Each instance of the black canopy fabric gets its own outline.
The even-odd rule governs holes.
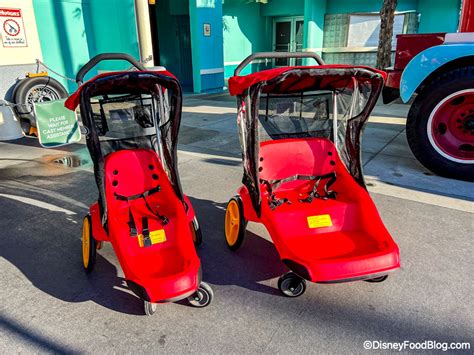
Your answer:
[[[182,104],[182,94],[180,85],[175,78],[157,73],[133,71],[100,76],[84,84],[80,90],[80,108],[82,121],[88,132],[86,136],[88,149],[94,163],[94,171],[99,193],[99,205],[101,209],[102,223],[106,227],[107,217],[107,209],[104,184],[104,158],[109,154],[119,150],[139,148],[146,148],[154,150],[163,157],[162,163],[167,174],[177,195],[184,203],[184,199],[177,168],[177,142],[181,118]],[[105,112],[106,105],[112,108]],[[120,127],[114,131],[109,128],[113,127]],[[120,108],[114,110],[115,105]],[[159,132],[160,140],[157,139]]]
[[[255,211],[260,215],[261,203],[258,168],[259,148],[261,140],[292,138],[319,137],[329,138],[334,142],[336,137],[338,153],[350,173],[360,185],[365,188],[361,160],[361,134],[371,112],[375,105],[383,87],[384,77],[380,72],[366,67],[344,67],[331,67],[289,68],[261,81],[253,83],[237,95],[239,134],[242,150],[244,172],[243,182],[249,191]],[[334,101],[337,101],[337,130],[336,135],[332,124],[334,113]]]

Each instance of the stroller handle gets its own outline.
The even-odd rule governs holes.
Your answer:
[[[138,69],[141,70],[147,70],[144,66],[133,57],[127,54],[123,53],[104,53],[95,56],[91,59],[81,68],[77,74],[76,81],[80,86],[83,82],[84,76],[96,65],[100,62],[106,60],[123,60],[127,61]]]
[[[317,53],[311,52],[256,52],[258,53],[251,54],[238,65],[234,72],[234,76],[238,76],[243,68],[245,68],[248,64],[256,59],[268,59],[291,58],[313,58],[320,66],[325,64],[321,57]]]

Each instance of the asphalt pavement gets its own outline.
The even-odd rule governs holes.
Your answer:
[[[185,98],[179,148],[179,167],[184,192],[189,195],[202,227],[204,242],[199,252],[203,268],[203,279],[213,286],[215,300],[208,308],[196,309],[183,302],[159,305],[157,313],[151,317],[143,315],[142,302],[127,289],[122,272],[110,244],[99,251],[94,272],[88,276],[83,271],[81,257],[81,224],[88,207],[98,196],[87,150],[82,143],[54,150],[41,149],[35,139],[29,138],[0,143],[0,352],[135,353],[364,353],[364,341],[397,342],[469,342],[474,347],[473,257],[474,213],[474,191],[473,184],[434,176],[417,162],[407,147],[404,129],[407,105],[377,106],[364,133],[363,146],[364,169],[370,193],[388,230],[400,247],[402,267],[381,284],[358,282],[329,285],[309,284],[305,295],[295,299],[282,297],[277,288],[277,279],[285,270],[264,227],[250,222],[243,246],[235,253],[228,250],[224,239],[223,228],[225,204],[241,184],[240,150],[236,133],[234,101],[224,96]]]

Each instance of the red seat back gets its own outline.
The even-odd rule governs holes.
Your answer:
[[[107,202],[110,209],[117,205],[123,205],[123,201],[116,200],[114,195],[115,193],[127,197],[143,193],[160,185],[161,191],[157,194],[150,196],[150,198],[171,199],[176,198],[174,191],[157,155],[153,150],[147,149],[132,149],[115,152],[107,156],[105,160],[105,187]]]
[[[336,162],[339,161],[336,149],[334,145],[330,140],[323,138],[307,138],[303,139],[287,139],[268,141],[261,144],[259,156],[259,168],[260,178],[267,180],[274,180],[286,178],[297,174],[304,175],[323,175],[335,171]]]

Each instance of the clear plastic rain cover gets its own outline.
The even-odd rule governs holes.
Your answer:
[[[293,138],[323,137],[333,141],[342,159],[349,171],[360,184],[365,187],[361,168],[360,145],[360,136],[364,126],[377,100],[383,85],[383,77],[378,73],[360,68],[326,68],[324,69],[292,69],[270,80],[258,83],[248,88],[238,98],[238,123],[243,156],[244,174],[243,181],[251,194],[255,208],[259,210],[260,200],[257,166],[259,143],[270,140]]]

